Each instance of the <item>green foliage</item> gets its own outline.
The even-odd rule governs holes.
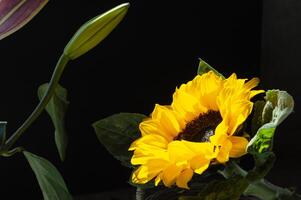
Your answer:
[[[132,153],[128,151],[130,144],[140,136],[139,125],[142,120],[146,118],[146,116],[141,114],[133,113],[119,113],[121,114],[116,114],[103,119],[98,121],[93,124],[95,131],[99,140],[110,153],[118,160],[124,165],[131,168],[130,158],[131,160]]]
[[[237,200],[239,199],[241,195],[247,187],[249,183],[248,182],[244,177],[240,175],[235,175],[237,176],[229,177],[228,179],[220,180],[215,180],[210,182],[203,187],[200,192],[197,196],[185,196],[178,198],[181,200]]]
[[[129,7],[129,3],[124,3],[90,20],[80,27],[80,28],[75,34],[64,49],[64,54],[68,56],[69,58],[74,59],[84,54],[93,48],[109,35],[114,28],[118,25],[126,14]]]
[[[50,162],[43,158],[26,151],[23,151],[24,154],[31,167],[35,174],[43,194],[44,199],[47,200],[69,200],[73,199],[69,192],[63,179],[59,172]]]
[[[270,90],[266,92],[266,96],[265,98],[266,102],[262,110],[262,115],[254,115],[258,117],[252,121],[257,121],[257,125],[262,125],[257,131],[256,135],[252,138],[248,145],[248,152],[252,154],[256,154],[261,153],[272,150],[273,138],[274,134],[277,126],[293,111],[294,103],[293,97],[285,91],[275,90]]]
[[[267,151],[262,153],[258,153],[254,155],[255,164],[254,168],[247,173],[245,177],[248,182],[250,183],[244,192],[244,195],[256,196],[260,198],[260,199],[269,200],[297,200],[301,198],[299,196],[295,194],[295,192],[290,190],[286,188],[279,187],[270,183],[263,178],[268,174],[269,170],[270,171],[274,164],[275,160],[276,157],[274,153],[269,151]]]
[[[268,151],[270,151],[272,148],[273,139],[276,128],[277,127],[271,126],[265,126],[258,131],[254,138],[253,137],[249,144],[248,151],[251,153],[262,153]],[[255,152],[252,152],[253,151]]]
[[[270,90],[266,92],[265,102],[261,101],[255,103],[255,109],[252,121],[252,128],[253,134],[256,130],[256,133],[253,137],[249,143],[247,148],[248,152],[254,156],[255,164],[254,168],[247,173],[245,177],[250,183],[245,192],[243,192],[247,195],[253,195],[258,196],[264,199],[269,200],[292,199],[294,194],[290,191],[284,188],[277,187],[271,184],[266,184],[263,179],[267,174],[273,166],[275,160],[275,156],[273,152],[272,153],[274,135],[277,127],[293,110],[294,105],[294,101],[291,95],[289,95],[286,91],[274,90]]]
[[[261,100],[254,102],[253,111],[253,115],[251,123],[251,132],[253,137],[257,132],[258,129],[264,124],[263,121],[263,116],[262,116],[264,105],[265,107],[266,102],[262,100]]]
[[[58,85],[55,90],[54,94],[49,102],[46,107],[47,112],[51,118],[55,128],[55,140],[56,144],[61,160],[64,160],[66,155],[66,151],[68,140],[68,138],[65,129],[65,119],[64,121],[66,111],[68,107],[69,103],[67,100],[67,90],[61,86],[59,85]],[[40,100],[41,100],[47,91],[49,84],[47,83],[42,85],[41,85],[38,90],[38,96]]]
[[[254,168],[247,173],[246,177],[250,182],[254,182],[262,179],[266,176],[273,166],[275,161],[276,156],[275,155],[273,152],[266,152],[258,154],[257,154],[254,156],[255,164]]]
[[[294,199],[294,193],[287,189],[278,187],[266,182],[263,178],[264,178],[273,166],[275,160],[275,156],[272,150],[274,134],[277,126],[292,112],[294,105],[293,98],[286,91],[271,90],[266,92],[265,102],[261,101],[256,102],[252,122],[252,127],[253,133],[257,131],[255,135],[248,144],[248,152],[254,156],[255,164],[254,168],[248,172],[245,171],[239,167],[236,163],[232,163],[226,167],[222,174],[226,177],[236,174],[242,175],[249,183],[244,192],[245,195],[252,195],[262,198],[260,199],[271,200]]]
[[[216,74],[224,79],[226,78],[220,73],[212,67],[207,63],[204,60],[200,59],[199,65],[198,69],[197,74],[201,75],[210,71],[212,71]]]

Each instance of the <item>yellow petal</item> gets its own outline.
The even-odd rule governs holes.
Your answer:
[[[165,149],[167,148],[168,142],[165,138],[159,135],[155,135],[156,134],[152,135],[146,135],[134,141],[131,145],[129,149],[130,151],[133,150],[134,150],[141,145],[145,145]]]
[[[168,155],[167,151],[161,149],[151,148],[147,149],[142,147],[137,149],[134,152],[134,154],[131,159],[131,164],[133,165],[137,165],[146,164],[149,160],[156,159],[168,160]]]
[[[169,157],[171,162],[175,163],[179,166],[184,167],[188,167],[190,166],[196,173],[200,174],[204,172],[208,167],[210,163],[210,161],[213,157],[212,146],[211,144],[206,142],[207,143],[192,142],[181,140],[183,141],[175,141],[171,142],[168,146]]]
[[[134,153],[131,160],[131,164],[136,165],[144,164],[148,162],[149,160],[154,159],[161,159],[166,160],[168,159],[167,146],[168,143],[165,138],[162,137],[158,135],[146,135],[132,143],[131,148],[130,146],[129,150],[134,150]]]
[[[228,134],[230,135],[234,134],[237,129],[247,118],[250,114],[252,110],[253,106],[253,103],[245,100],[245,101],[238,102],[232,105],[232,112],[231,119],[227,120],[229,121],[229,129]]]
[[[222,145],[221,143],[221,146],[217,146],[216,148],[217,148],[219,152],[216,158],[219,163],[224,163],[228,161],[229,159],[229,157],[230,151],[232,147],[232,144],[227,138]]]
[[[250,90],[257,86],[258,85],[260,81],[259,78],[254,78],[249,81],[245,83],[245,86],[244,84],[245,89]]]
[[[212,151],[212,144],[208,142],[193,142],[182,140],[181,142],[195,154],[192,155],[201,155],[199,154],[206,155],[204,156],[208,159],[212,158],[213,155],[211,149]]]
[[[208,109],[200,104],[200,101],[194,96],[190,93],[188,93],[185,91],[186,85],[184,84],[180,87],[181,88],[176,90],[173,96],[172,108],[179,114],[179,116],[187,122],[191,121],[195,118],[199,116],[200,113],[204,113],[208,111]]]
[[[248,145],[248,140],[246,138],[237,136],[233,136],[229,137],[230,142],[231,140],[232,146],[230,153],[230,157],[236,158],[240,157],[248,152],[246,152],[247,143]]]
[[[174,141],[168,144],[168,149],[169,157],[170,161],[174,163],[186,161],[195,156],[196,154],[190,149],[181,141]]]
[[[200,174],[201,174],[208,168],[210,163],[210,159],[207,159],[205,155],[200,154],[196,156],[190,160],[190,165],[192,169],[193,169],[195,173]]]
[[[213,72],[211,71],[201,76],[198,80],[198,87],[197,89],[199,92],[200,93],[199,98],[200,103],[205,106],[208,110],[211,110],[218,111],[217,98],[219,92],[220,92],[222,85],[222,79]]]
[[[250,98],[252,98],[258,94],[266,92],[263,90],[252,90],[250,93]]]
[[[140,184],[144,184],[142,180],[139,180],[137,177],[139,173],[140,169],[141,171],[142,166],[141,166],[136,170],[135,171],[132,175],[132,182],[135,183]]]
[[[166,134],[173,137],[176,137],[181,130],[181,123],[180,123],[176,113],[168,106],[163,106],[156,104],[155,108],[152,114],[152,119],[157,121],[161,126],[165,133]]]
[[[155,186],[158,186],[162,179],[161,176],[162,178],[162,172],[158,175],[157,176],[155,180]]]
[[[189,189],[188,185],[187,184],[191,179],[193,175],[193,171],[191,169],[187,168],[188,169],[183,170],[179,176],[178,177],[176,181],[176,185],[181,188],[184,188]]]
[[[219,110],[223,119],[229,128],[228,133],[230,135],[234,134],[237,129],[246,119],[250,114],[252,110],[253,104],[249,99],[254,96],[264,91],[260,90],[257,91],[255,90],[252,91],[251,89],[257,86],[259,82],[259,78],[255,78],[245,83],[246,79],[237,79],[236,75],[232,74],[229,78],[225,80],[224,86],[222,90],[221,90],[217,99]]]
[[[141,166],[133,173],[132,177],[132,181],[135,183],[142,184],[146,183],[151,180],[165,169],[168,164],[168,162],[164,160],[156,159],[152,159],[154,160],[150,160],[147,164]]]
[[[171,135],[167,134],[163,128],[162,130],[162,128],[159,121],[156,121],[152,119],[149,119],[145,120],[139,124],[139,129],[141,132],[142,136],[153,134],[157,135],[161,135],[161,136],[166,138],[169,142],[170,141],[173,139]]]
[[[181,168],[175,165],[176,164],[172,164],[168,166],[164,171],[162,177],[163,182],[165,186],[169,187],[175,183],[176,182],[176,178],[178,177],[181,172]]]
[[[229,127],[228,128],[228,124],[227,124],[225,119],[223,119],[223,121],[219,124],[218,125],[215,130],[215,134],[209,138],[211,139],[210,140],[212,143],[211,138],[216,138],[218,135],[218,137],[222,135],[227,135]],[[216,136],[214,137],[213,137],[214,135]]]
[[[207,142],[192,142],[183,140],[181,141],[174,141],[168,144],[168,146],[169,160],[174,163],[184,163],[184,161],[188,161],[186,162],[188,163],[190,159],[194,158],[195,156],[202,155],[202,157],[206,158],[206,160],[210,160],[213,156],[212,149],[212,144],[211,144]]]

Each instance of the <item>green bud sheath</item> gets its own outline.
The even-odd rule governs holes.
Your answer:
[[[72,38],[67,45],[64,50],[64,54],[67,55],[71,59],[75,59],[84,54],[93,48],[103,40],[120,22],[126,14],[129,7],[129,3],[124,3],[100,15],[95,17],[84,24],[79,29]]]

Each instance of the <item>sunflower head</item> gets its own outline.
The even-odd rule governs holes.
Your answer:
[[[194,173],[201,174],[208,168],[210,164],[225,163],[231,158],[236,158],[245,154],[248,141],[245,137],[239,135],[239,131],[242,124],[250,114],[252,110],[253,104],[249,99],[264,91],[260,90],[251,90],[259,84],[257,77],[246,82],[246,79],[238,79],[236,75],[232,74],[229,78],[224,79],[217,75],[212,70],[202,75],[198,75],[191,81],[180,86],[173,95],[173,100],[171,104],[166,106],[156,105],[150,117],[141,122],[139,126],[141,133],[141,137],[133,142],[129,150],[134,152],[131,162],[134,165],[139,166],[132,176],[132,181],[139,184],[144,184],[151,180],[155,179],[156,186],[162,181],[164,185],[168,187],[174,184],[182,188],[188,188],[187,184],[191,179]]]

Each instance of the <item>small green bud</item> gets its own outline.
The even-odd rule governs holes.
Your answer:
[[[103,40],[120,22],[126,14],[129,7],[129,3],[124,3],[100,15],[95,17],[84,24],[78,30],[74,35],[67,45],[64,50],[64,54],[68,56],[71,60],[75,59],[84,54],[93,48]]]

